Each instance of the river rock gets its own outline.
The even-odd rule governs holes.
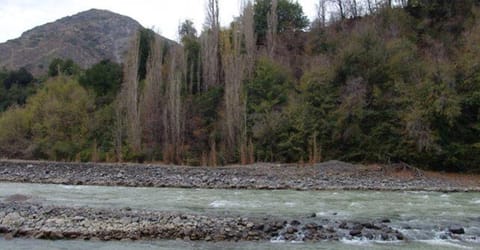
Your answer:
[[[16,212],[15,212],[7,214],[4,218],[3,217],[2,223],[13,227],[18,227],[23,224],[23,223],[25,219]]]
[[[0,234],[4,234],[9,232],[9,228],[8,227],[4,225],[0,225]]]
[[[384,223],[391,223],[391,220],[387,218],[383,218],[379,220],[381,221],[379,222]]]
[[[465,231],[463,227],[450,227],[449,229],[449,233],[450,232],[454,234],[465,234]]]
[[[294,165],[255,164],[243,166],[231,166],[218,168],[177,166],[154,164],[149,165],[141,164],[111,164],[77,163],[0,161],[0,181],[63,184],[138,186],[169,187],[229,188],[245,188],[315,190],[331,189],[368,190],[434,190],[451,192],[457,190],[469,191],[480,191],[480,187],[468,185],[461,182],[453,182],[444,178],[430,177],[423,175],[411,179],[395,178],[388,176],[388,172],[371,170],[361,166],[335,161],[326,162],[307,168],[300,168]]]
[[[362,231],[357,229],[354,229],[349,232],[350,235],[355,237],[356,236],[360,236],[362,233]]]
[[[79,222],[85,220],[85,217],[81,216],[75,216],[72,220],[76,222]]]

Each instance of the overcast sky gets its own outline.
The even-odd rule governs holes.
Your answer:
[[[145,27],[154,29],[164,36],[177,41],[177,31],[179,23],[187,18],[192,20],[196,25],[198,30],[201,30],[204,18],[205,0],[0,0],[0,42],[19,37],[24,32],[36,26],[51,22],[63,17],[75,14],[92,8],[105,9],[124,15],[129,16],[138,21]],[[233,16],[237,16],[239,12],[240,0],[219,0],[220,6],[221,21],[224,26],[232,20]],[[305,13],[310,19],[314,16],[316,0],[297,0],[303,7]]]

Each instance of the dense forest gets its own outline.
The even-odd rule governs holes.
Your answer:
[[[480,172],[480,1],[472,0],[445,1],[441,0],[378,1],[370,0],[318,0],[318,18],[310,23],[299,4],[290,0],[265,0],[245,1],[240,14],[228,27],[220,27],[218,0],[208,0],[204,29],[198,33],[191,21],[187,20],[179,26],[180,44],[163,41],[150,29],[139,30],[122,65],[105,60],[87,69],[81,69],[71,60],[55,59],[50,65],[48,75],[37,80],[25,69],[0,71],[0,156],[8,158],[41,159],[75,161],[159,161],[167,163],[212,166],[236,163],[271,162],[314,163],[331,159],[370,163],[390,163],[403,162],[432,170]]]

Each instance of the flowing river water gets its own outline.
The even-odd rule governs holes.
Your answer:
[[[480,249],[480,193],[473,192],[465,193],[416,192],[336,191],[251,190],[193,189],[161,188],[147,188],[55,185],[11,183],[0,183],[0,202],[14,194],[20,194],[32,197],[31,201],[50,205],[125,208],[165,211],[172,211],[201,214],[203,213],[225,215],[255,216],[259,217],[270,216],[293,218],[306,218],[314,214],[319,218],[355,220],[372,220],[384,218],[391,220],[390,226],[402,232],[409,240],[402,242],[383,242],[355,240],[343,240],[338,242],[302,243],[280,242],[276,241],[259,243],[253,242],[232,243],[228,242],[213,243],[174,241],[132,242],[60,241],[48,241],[24,239],[16,239],[8,241],[0,239],[0,249],[349,249],[353,247],[363,249],[437,249],[441,248],[450,249],[463,248]],[[448,236],[448,227],[459,226],[465,228],[465,234],[456,239]]]

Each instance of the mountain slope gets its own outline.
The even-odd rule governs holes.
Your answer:
[[[131,18],[108,11],[102,10],[92,9],[72,16],[62,18],[54,22],[39,26],[23,33],[20,38],[8,41],[4,43],[0,44],[0,67],[5,67],[9,69],[16,69],[21,67],[25,67],[35,75],[40,75],[45,73],[51,60],[56,57],[65,59],[69,57],[82,67],[88,67],[98,62],[103,59],[110,59],[117,62],[121,62],[123,55],[129,44],[130,39],[141,26],[138,22]]]

